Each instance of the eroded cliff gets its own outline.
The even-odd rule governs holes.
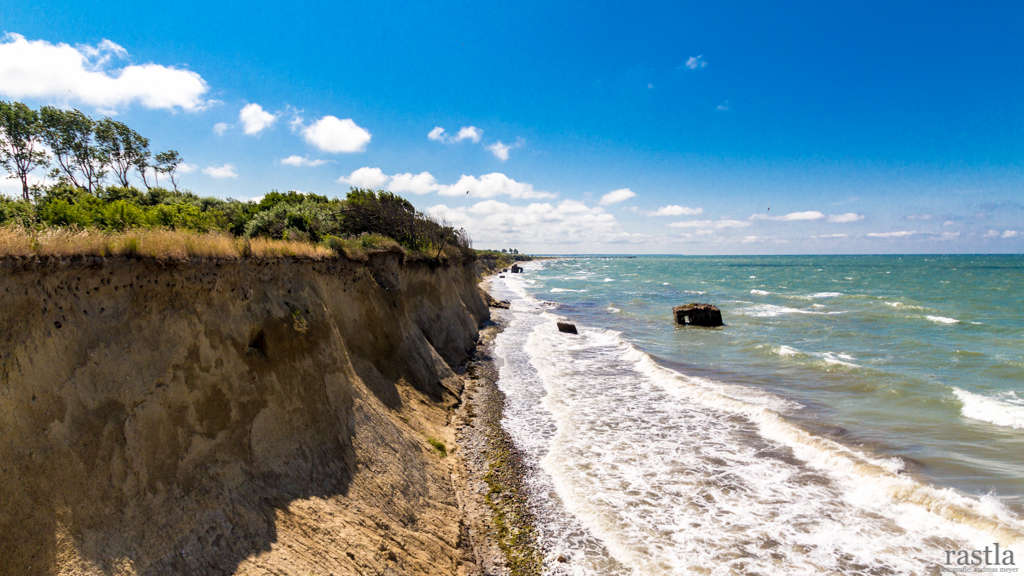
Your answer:
[[[378,254],[365,264],[345,261],[237,260],[169,262],[143,259],[9,260],[0,261],[0,573],[6,574],[456,574],[470,558],[449,475],[450,462],[426,441],[431,436],[452,446],[447,409],[457,401],[462,381],[452,371],[475,344],[478,324],[487,314],[471,267],[401,263],[396,255]]]

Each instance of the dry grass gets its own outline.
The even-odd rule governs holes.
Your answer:
[[[51,228],[37,231],[16,226],[0,227],[0,257],[23,257],[52,256],[56,257],[103,256],[151,257],[161,259],[213,258],[241,258],[245,257],[268,258],[292,257],[318,259],[334,257],[336,252],[321,246],[303,242],[236,238],[228,234],[150,229],[111,233],[88,229],[82,230]]]
[[[407,255],[405,249],[393,239],[377,234],[365,234],[352,238],[341,238],[333,236],[328,236],[325,243],[329,248],[353,261],[364,261],[370,253],[383,252],[389,252],[403,256]]]

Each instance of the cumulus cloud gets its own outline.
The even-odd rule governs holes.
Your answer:
[[[201,171],[209,176],[217,179],[232,178],[237,178],[238,175],[235,171],[235,167],[231,164],[225,164],[222,166],[209,166]]]
[[[479,143],[482,137],[484,131],[474,126],[463,126],[455,136],[449,136],[446,132],[444,128],[437,126],[428,133],[428,138],[435,141],[454,143],[466,140],[470,140],[475,143]]]
[[[524,145],[524,140],[520,137],[516,143],[509,145],[503,144],[500,140],[485,147],[487,150],[491,151],[494,156],[504,162],[509,159],[509,150],[520,147]]]
[[[703,209],[699,207],[697,208],[691,208],[678,205],[670,205],[662,207],[652,212],[647,212],[647,215],[652,216],[665,216],[698,215],[703,213]]]
[[[703,60],[702,54],[697,56],[692,56],[686,61],[685,66],[690,69],[695,69],[702,68],[707,66],[707,62]]]
[[[198,165],[185,163],[181,163],[176,167],[177,172],[181,174],[185,174],[192,173],[198,170]]]
[[[308,156],[306,157],[295,155],[293,155],[281,160],[282,164],[298,167],[315,167],[331,162],[323,159],[309,160]]]
[[[738,220],[724,219],[719,220],[706,220],[684,221],[670,223],[668,226],[676,228],[694,228],[698,234],[707,234],[719,230],[735,228],[742,228],[750,226],[752,222]]]
[[[1020,236],[1020,232],[1013,230],[1005,230],[1000,237],[1004,239],[1008,239],[1013,238]]]
[[[805,211],[803,212],[795,212],[779,216],[770,216],[766,214],[755,214],[749,217],[750,220],[790,221],[811,221],[825,218],[824,214],[818,211]]]
[[[435,191],[444,196],[470,196],[476,198],[490,198],[503,195],[516,199],[555,198],[557,194],[535,190],[531,184],[518,182],[501,173],[492,173],[479,176],[463,175],[453,184],[449,185],[438,183],[434,176],[425,171],[418,174],[406,173],[388,176],[379,168],[364,167],[354,171],[350,176],[338,178],[339,182],[361,187],[386,188],[394,192],[407,192],[415,194],[424,194]]]
[[[864,219],[864,216],[856,213],[850,213],[829,215],[827,218],[827,221],[833,223],[849,223],[858,221]]]
[[[28,40],[20,34],[7,33],[0,42],[0,94],[13,99],[39,99],[60,103],[81,102],[109,113],[116,109],[136,102],[147,108],[192,111],[202,110],[211,103],[203,97],[209,90],[207,83],[199,74],[185,69],[151,63],[127,65],[121,68],[111,67],[112,61],[128,59],[128,53],[124,48],[106,39],[95,46],[85,45],[74,47],[64,43],[52,44],[43,40]]]
[[[604,194],[599,201],[600,206],[605,206],[625,201],[636,196],[634,192],[627,188],[623,188]]]
[[[248,135],[256,135],[273,125],[276,121],[278,116],[265,111],[258,103],[250,103],[243,107],[239,113],[239,120],[243,127],[243,132]]]
[[[590,207],[581,202],[568,199],[554,205],[548,202],[517,206],[495,200],[486,200],[469,207],[452,208],[442,204],[428,208],[427,213],[444,217],[455,226],[466,228],[477,244],[506,245],[510,243],[536,245],[589,245],[640,241],[648,236],[625,233],[613,216],[600,207]]]
[[[224,122],[219,122],[213,125],[213,133],[218,136],[222,136],[228,129],[232,127],[232,126]]]
[[[721,104],[719,104],[716,108],[717,111],[725,111],[729,110],[729,101],[727,100]]]
[[[351,119],[341,119],[328,114],[308,127],[301,128],[301,132],[305,140],[309,143],[324,151],[332,153],[345,153],[362,152],[371,139],[371,134],[366,130],[360,127]],[[301,126],[301,118],[296,118]],[[291,124],[296,127],[295,120]]]
[[[469,126],[467,127],[462,127],[454,139],[457,142],[465,140],[470,140],[475,143],[479,143],[482,136],[483,131],[473,126]]]
[[[868,233],[867,236],[869,237],[882,238],[904,238],[918,234],[914,231],[895,231],[897,232],[877,233]]]
[[[492,152],[494,156],[503,161],[508,160],[510,146],[503,144],[500,140],[490,145],[486,146],[486,149]]]
[[[502,195],[506,195],[516,199],[552,198],[557,196],[553,193],[535,190],[531,184],[518,182],[501,173],[491,173],[477,177],[464,175],[454,184],[443,187],[439,190],[439,195],[454,196],[468,195],[473,197],[488,198]]]
[[[437,183],[435,178],[428,172],[424,171],[419,174],[413,174],[409,173],[397,174],[391,177],[390,190],[397,193],[405,192],[420,195],[440,190],[443,186]]]
[[[355,187],[372,189],[381,188],[388,181],[389,177],[383,174],[380,168],[363,167],[354,171],[347,177],[340,177],[337,182],[348,184]]]

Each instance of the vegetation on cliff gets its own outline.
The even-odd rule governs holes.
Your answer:
[[[21,227],[21,235],[33,238],[69,238],[88,230],[88,238],[101,239],[106,235],[118,238],[145,230],[186,231],[179,243],[194,242],[197,237],[224,237],[216,242],[222,246],[235,245],[242,256],[256,239],[265,247],[272,240],[315,245],[303,251],[317,251],[316,245],[333,252],[356,253],[370,249],[391,249],[396,245],[410,253],[434,259],[445,258],[460,261],[475,257],[468,234],[442,220],[417,211],[409,201],[389,191],[352,188],[344,200],[310,193],[270,191],[258,199],[246,201],[203,196],[178,188],[178,173],[183,158],[174,150],[151,154],[148,140],[127,126],[109,118],[96,121],[77,110],[67,111],[45,106],[36,111],[19,102],[0,102],[0,164],[23,183],[21,198],[0,197],[0,227]],[[49,184],[30,184],[30,174],[43,171]],[[159,186],[161,175],[171,188]],[[20,233],[6,232],[9,241]],[[142,189],[132,184],[141,181]]]

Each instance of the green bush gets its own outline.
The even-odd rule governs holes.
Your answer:
[[[35,222],[36,216],[34,208],[32,204],[26,200],[9,198],[0,194],[0,226],[7,224],[16,224],[24,226],[30,226]]]

